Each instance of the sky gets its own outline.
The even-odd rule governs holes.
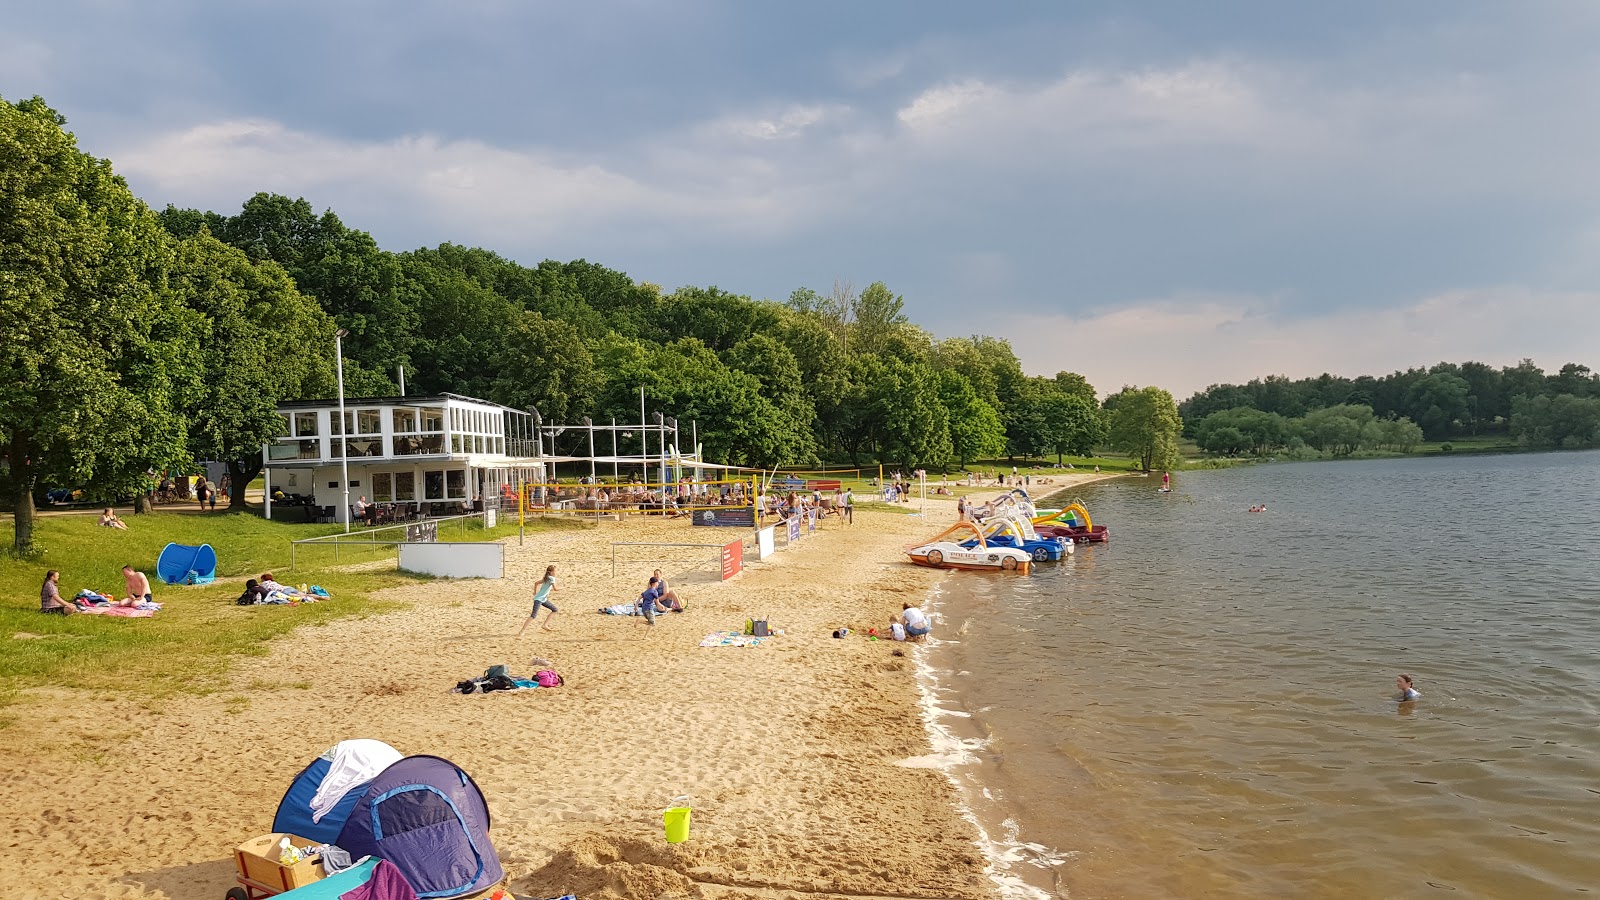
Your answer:
[[[375,2],[64,0],[9,10],[0,38],[0,98],[42,96],[67,118],[83,150],[109,159],[144,201],[233,213],[258,190],[305,198],[397,251],[449,242],[486,247],[523,263],[584,258],[667,288],[698,284],[780,301],[796,288],[885,282],[936,337],[986,334],[1009,339],[1029,374],[1079,371],[1105,394],[1127,384],[1164,386],[1180,400],[1206,385],[1267,375],[1376,374],[1443,361],[1600,363],[1600,4],[1578,0],[1297,3],[1263,2],[752,2],[748,0]]]

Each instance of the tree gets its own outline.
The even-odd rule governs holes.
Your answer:
[[[893,294],[882,281],[873,283],[856,296],[851,305],[850,352],[874,355],[887,354],[894,334],[900,327],[910,324],[904,313],[904,298]]]
[[[1108,397],[1108,408],[1113,409],[1108,431],[1108,439],[1112,446],[1127,453],[1139,462],[1142,469],[1147,472],[1155,468],[1169,469],[1177,466],[1180,460],[1178,441],[1183,429],[1183,422],[1170,392],[1154,387],[1138,388],[1126,387],[1116,396],[1115,403]]]
[[[1408,408],[1429,439],[1440,440],[1455,434],[1458,423],[1469,417],[1468,395],[1469,383],[1460,376],[1444,371],[1429,374],[1412,385],[1408,395]]]
[[[948,414],[950,439],[954,457],[963,468],[972,460],[997,456],[1005,451],[1006,444],[1004,427],[994,407],[978,396],[971,383],[961,374],[951,371],[938,371],[939,397]]]
[[[276,411],[279,402],[309,396],[330,396],[335,389],[333,350],[335,324],[316,302],[299,294],[284,269],[269,260],[254,265],[242,251],[222,243],[204,230],[192,238],[176,242],[171,284],[176,297],[196,314],[200,324],[197,339],[203,376],[193,391],[181,398],[188,423],[188,445],[193,458],[225,461],[232,483],[238,487],[230,493],[230,510],[245,509],[245,486],[262,471],[261,447],[283,433],[283,419]]]
[[[1373,434],[1369,427],[1376,421],[1371,407],[1345,404],[1313,411],[1299,420],[1297,424],[1300,435],[1307,444],[1336,456],[1347,456],[1363,446],[1363,442],[1373,440]]]
[[[195,378],[193,321],[165,287],[171,251],[158,220],[113,172],[110,164],[80,151],[60,116],[37,97],[14,104],[0,99],[0,335],[0,355],[7,378],[0,385],[0,430],[15,514],[13,553],[33,554],[34,492],[45,480],[90,484],[99,493],[143,488],[147,471],[175,464],[184,457],[185,426],[172,400],[193,389]]]

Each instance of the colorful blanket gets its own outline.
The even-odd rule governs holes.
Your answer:
[[[142,603],[137,607],[105,606],[91,605],[78,607],[78,612],[84,614],[131,618],[140,617],[152,617],[162,607],[156,603]]]
[[[707,635],[700,643],[700,647],[758,647],[769,638],[751,636],[736,632],[716,632]]]

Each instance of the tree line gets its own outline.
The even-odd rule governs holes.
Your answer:
[[[1444,441],[1465,436],[1504,434],[1533,449],[1600,447],[1600,377],[1583,364],[1569,363],[1549,374],[1526,358],[1516,365],[1497,368],[1481,362],[1443,363],[1381,376],[1340,377],[1328,374],[1297,380],[1275,375],[1242,384],[1216,384],[1194,394],[1179,406],[1191,438],[1211,452],[1262,454],[1293,447],[1297,441],[1335,456],[1361,449],[1409,450],[1423,440]]]
[[[1177,408],[1164,390],[1127,388],[1103,405],[1082,375],[1027,376],[1007,340],[979,335],[939,340],[907,318],[904,299],[883,283],[796,289],[785,301],[755,299],[710,286],[668,290],[586,260],[521,265],[490,250],[452,244],[395,253],[304,200],[261,192],[232,214],[172,207],[152,212],[109,164],[80,150],[60,114],[35,98],[0,105],[0,319],[8,377],[0,389],[0,476],[16,510],[15,552],[30,552],[34,498],[46,485],[82,485],[95,497],[141,496],[152,475],[207,459],[226,461],[234,484],[247,484],[260,470],[260,446],[279,434],[281,401],[334,395],[334,332],[344,328],[344,380],[347,396],[392,396],[402,365],[410,393],[454,392],[540,412],[547,422],[633,420],[642,386],[653,406],[685,423],[696,420],[708,461],[766,467],[878,461],[935,469],[1003,455],[1088,454],[1107,440],[1150,465],[1169,464],[1176,457]]]

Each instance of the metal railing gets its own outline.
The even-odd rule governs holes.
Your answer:
[[[405,539],[408,529],[421,525],[437,525],[448,522],[459,522],[459,532],[462,537],[466,535],[468,519],[487,520],[483,511],[463,515],[424,519],[411,522],[367,528],[358,531],[291,540],[291,571],[295,570],[298,546],[304,544],[333,545],[335,562],[339,560],[339,547],[344,546],[368,547],[385,546],[396,546],[409,542]],[[378,539],[377,534],[397,530],[401,532],[401,539]]]

